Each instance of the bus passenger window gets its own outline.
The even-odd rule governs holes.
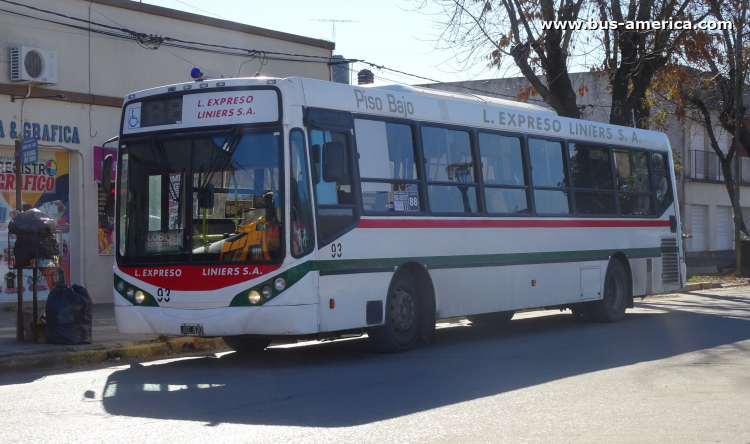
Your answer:
[[[478,189],[471,149],[469,132],[430,127],[422,127],[422,136],[428,187],[427,193],[431,210],[436,213],[478,213]]]
[[[516,137],[503,136],[495,134],[479,133],[479,143],[482,165],[482,175],[485,187],[485,198],[488,214],[505,214],[528,213],[529,209],[527,196],[528,184],[525,177],[522,157],[521,140]]]
[[[652,153],[652,161],[654,169],[654,178],[656,203],[656,207],[661,212],[673,201],[668,160],[668,155],[661,153]]]
[[[647,152],[619,149],[614,150],[617,179],[617,185],[619,197],[620,211],[623,216],[646,216],[654,214],[653,197],[648,163],[648,156]]]
[[[614,187],[609,151],[607,148],[578,143],[569,143],[570,166],[575,194],[576,209],[578,214],[597,214],[612,215],[616,213]]]
[[[356,119],[355,124],[363,207],[366,212],[413,213],[421,211],[421,201],[420,184],[417,171],[414,142],[410,125],[360,119]]]
[[[535,205],[537,214],[570,214],[568,183],[563,156],[563,147],[561,142],[529,138],[529,157],[531,166]]]

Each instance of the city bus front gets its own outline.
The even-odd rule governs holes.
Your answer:
[[[114,277],[114,294],[116,319],[121,332],[208,336],[306,334],[317,332],[317,299],[312,275],[302,260],[295,260],[289,249],[289,215],[284,168],[289,136],[283,131],[281,89],[264,79],[239,79],[232,81],[211,81],[160,88],[130,95],[124,107],[118,159],[116,206],[116,261]],[[295,213],[290,220],[298,232],[309,230]]]

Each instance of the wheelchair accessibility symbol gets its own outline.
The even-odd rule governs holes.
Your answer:
[[[131,129],[140,127],[140,121],[141,107],[134,107],[129,110],[130,112],[128,118],[127,116],[128,127]]]

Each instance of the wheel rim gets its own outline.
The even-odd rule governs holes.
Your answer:
[[[416,310],[414,298],[408,290],[400,286],[394,289],[390,307],[390,315],[391,321],[394,331],[398,334],[402,334],[408,331],[414,325],[416,317]]]
[[[619,309],[624,300],[624,291],[622,283],[620,278],[617,274],[613,273],[609,278],[607,285],[607,296],[609,301],[610,307],[614,310]]]

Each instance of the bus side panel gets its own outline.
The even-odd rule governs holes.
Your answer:
[[[388,289],[394,272],[376,272],[374,273],[363,273],[320,276],[319,281],[320,302],[319,307],[319,313],[320,331],[334,331],[367,327],[366,311],[367,301],[382,301],[384,308]]]
[[[443,318],[509,310],[513,310],[519,305],[516,297],[515,284],[511,267],[482,267],[473,268],[434,269],[430,270],[436,293],[436,309],[438,318]]]
[[[639,258],[629,260],[632,276],[632,296],[642,296],[653,292],[654,274],[654,267],[655,259]],[[651,272],[648,271],[648,261],[651,260]]]
[[[602,266],[598,261],[550,264],[513,265],[499,267],[461,268],[432,270],[431,274],[436,290],[437,317],[443,318],[481,313],[550,306],[568,303],[580,302],[581,292],[580,278],[581,268]]]

